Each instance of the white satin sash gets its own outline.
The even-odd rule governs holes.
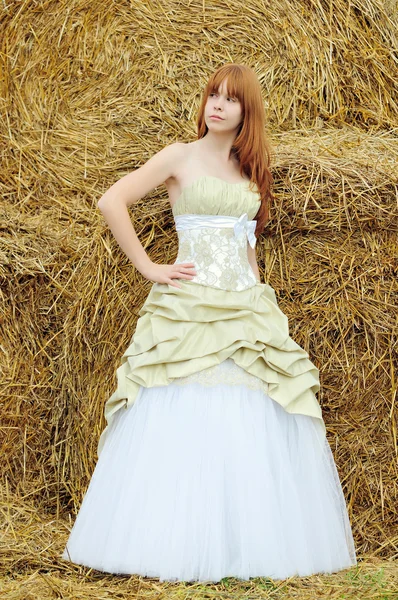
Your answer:
[[[234,229],[235,236],[246,235],[250,245],[254,249],[256,242],[256,236],[254,234],[257,222],[256,220],[248,220],[248,216],[247,213],[243,213],[240,217],[236,217],[223,215],[208,215],[192,214],[176,215],[174,218],[177,231],[194,228],[203,227],[210,227],[219,228],[230,227]]]

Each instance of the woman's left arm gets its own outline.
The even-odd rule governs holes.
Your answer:
[[[259,283],[261,283],[261,281],[258,267],[256,257],[256,245],[253,249],[248,242],[247,244],[247,248],[248,260],[255,276]]]

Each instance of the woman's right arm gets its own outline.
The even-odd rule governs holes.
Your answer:
[[[167,146],[150,158],[143,166],[123,177],[110,187],[100,199],[97,204],[118,243],[127,256],[142,275],[150,280],[182,287],[172,282],[173,278],[191,279],[194,275],[192,271],[193,263],[182,263],[175,265],[159,265],[152,262],[141,244],[135,231],[128,211],[128,207],[163,183],[170,177],[175,175],[176,169],[183,159],[184,155],[184,144],[174,143]]]

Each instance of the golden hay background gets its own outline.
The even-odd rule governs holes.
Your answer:
[[[260,78],[268,119],[268,130],[274,150],[273,167],[276,201],[271,210],[272,220],[257,245],[261,277],[275,289],[281,309],[288,315],[291,336],[309,352],[321,375],[320,400],[330,442],[345,493],[358,554],[390,559],[398,558],[397,352],[398,188],[397,1],[291,0],[234,2],[126,2],[67,1],[4,2],[0,19],[1,47],[1,222],[0,269],[1,285],[2,523],[10,553],[2,553],[7,573],[36,568],[36,545],[15,541],[34,519],[32,507],[44,514],[73,521],[95,465],[98,437],[104,426],[103,405],[116,384],[115,371],[134,330],[138,311],[151,287],[121,252],[95,204],[106,189],[169,142],[195,140],[195,119],[201,90],[211,72],[226,61],[243,62],[254,68]],[[131,211],[134,226],[152,261],[173,263],[178,243],[164,186],[139,201]],[[55,564],[68,532],[65,524],[64,537],[50,550]]]

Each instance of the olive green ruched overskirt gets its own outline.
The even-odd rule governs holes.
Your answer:
[[[195,283],[188,280],[178,279],[181,289],[165,284],[154,283],[140,311],[134,334],[117,370],[117,388],[106,403],[104,412],[107,425],[101,435],[98,445],[98,456],[102,449],[111,420],[116,411],[135,402],[141,386],[148,387],[168,385],[176,378],[187,376],[193,373],[218,364],[228,358],[251,374],[268,383],[269,397],[279,404],[289,413],[297,413],[320,419],[326,434],[321,408],[315,395],[319,390],[319,371],[310,360],[307,352],[290,337],[287,317],[278,306],[274,290],[270,285],[259,283],[244,291],[230,291]]]

